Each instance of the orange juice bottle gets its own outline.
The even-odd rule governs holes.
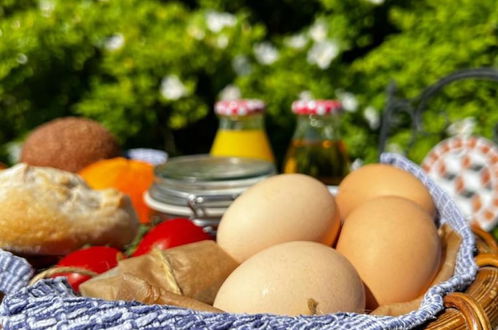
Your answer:
[[[297,116],[297,125],[290,145],[285,158],[283,168],[283,173],[303,173],[314,177],[331,187],[337,186],[340,182],[350,171],[350,162],[346,148],[339,131],[339,115],[341,108],[340,102],[332,100],[313,100],[311,101],[297,101],[293,103],[292,110]]]
[[[215,106],[215,111],[219,118],[219,127],[217,132],[211,149],[210,154],[214,156],[234,156],[261,159],[274,162],[274,157],[266,134],[264,128],[263,114],[265,109],[265,104],[260,100],[234,100],[230,101],[218,101]]]

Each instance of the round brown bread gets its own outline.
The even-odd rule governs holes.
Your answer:
[[[95,121],[83,118],[71,117],[66,117],[48,122],[36,128],[28,137],[23,146],[21,154],[21,161],[30,165],[52,167],[72,172],[76,172],[88,165],[101,159],[116,157],[120,154],[120,149],[117,141],[102,125]]]
[[[129,197],[114,189],[93,190],[76,174],[47,167],[35,167],[22,163],[0,172],[0,241],[0,248],[17,253],[45,255],[64,255],[87,244],[96,245],[110,245],[121,249],[135,237],[138,227],[138,221],[130,201]]]

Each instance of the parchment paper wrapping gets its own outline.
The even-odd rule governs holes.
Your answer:
[[[442,246],[442,259],[440,269],[438,273],[432,282],[429,287],[438,284],[447,280],[450,278],[454,271],[457,255],[461,240],[460,236],[448,226],[445,223],[439,230]],[[423,298],[423,295],[411,301],[402,303],[398,303],[380,306],[378,308],[371,312],[371,314],[380,315],[399,316],[410,312],[416,310],[419,306]]]
[[[84,283],[80,287],[80,292],[84,296],[113,300],[133,300],[151,304],[165,304],[209,311],[220,311],[211,306],[221,285],[238,264],[213,241],[203,241],[165,250],[156,249],[145,255],[138,257],[121,260],[117,267]]]

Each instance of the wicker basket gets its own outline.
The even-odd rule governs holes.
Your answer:
[[[475,225],[472,229],[476,237],[476,241],[478,250],[476,261],[480,268],[475,280],[465,293],[453,293],[446,296],[444,300],[446,308],[444,312],[434,321],[427,324],[425,329],[469,329],[476,330],[480,329],[484,330],[498,328],[498,244],[491,235]],[[33,278],[32,283],[44,278],[45,276]]]
[[[498,328],[498,245],[492,236],[478,227],[472,227],[473,231],[476,237],[476,241],[478,250],[476,261],[480,268],[475,280],[467,289],[464,293],[451,293],[444,298],[446,309],[439,315],[437,319],[425,325],[425,329],[480,329],[485,330]],[[0,302],[3,295],[0,293]]]
[[[453,293],[446,296],[444,300],[446,309],[436,320],[427,324],[426,329],[481,329],[485,330],[498,328],[498,245],[492,236],[475,225],[472,229],[476,237],[478,252],[476,262],[480,268],[475,280],[469,288],[463,293]]]
[[[382,161],[409,171],[421,179],[427,186],[435,199],[441,218],[462,236],[462,241],[453,278],[430,288],[424,297],[424,301],[416,311],[396,317],[348,313],[340,313],[312,316],[291,317],[265,314],[256,314],[202,313],[170,306],[146,305],[125,301],[107,301],[75,296],[62,278],[40,281],[32,286],[26,286],[32,275],[32,271],[25,260],[1,251],[0,269],[4,270],[0,283],[6,288],[8,293],[0,309],[0,322],[8,328],[42,328],[48,326],[79,329],[84,328],[102,328],[109,325],[115,329],[152,327],[177,329],[206,328],[214,329],[243,328],[315,329],[320,328],[337,329],[403,329],[423,326],[434,329],[490,329],[498,324],[498,248],[493,238],[478,228],[473,228],[474,235],[453,201],[436,185],[428,179],[419,167],[399,155],[384,154]],[[476,238],[479,254],[474,258],[474,238]],[[468,287],[465,293],[455,292],[464,287]],[[478,266],[481,267],[474,279]],[[426,320],[434,320],[425,324]]]
[[[480,329],[484,330],[498,328],[498,245],[492,236],[475,225],[472,229],[476,237],[476,241],[478,250],[476,261],[480,268],[475,280],[465,293],[453,293],[446,296],[444,300],[446,308],[444,312],[434,321],[427,324],[425,329]],[[31,282],[35,282],[46,276],[38,278],[36,276]]]

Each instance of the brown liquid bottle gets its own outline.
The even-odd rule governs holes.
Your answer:
[[[350,171],[350,162],[345,145],[340,136],[339,127],[339,117],[341,108],[341,104],[337,101],[329,100],[316,100],[312,101],[295,101],[292,106],[292,111],[297,114],[297,125],[284,162],[283,173],[300,173],[312,176],[329,186],[337,186],[341,181]]]

